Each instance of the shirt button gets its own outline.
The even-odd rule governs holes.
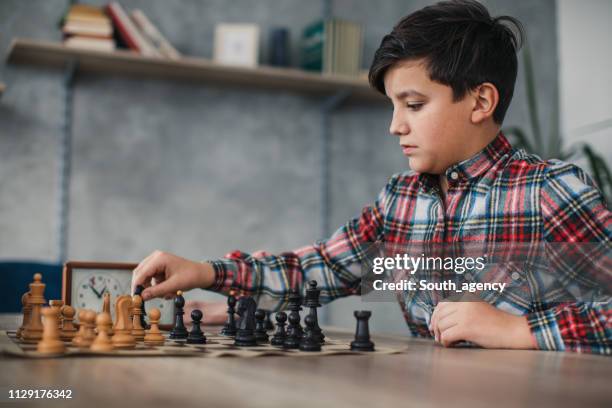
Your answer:
[[[455,171],[452,171],[450,175],[451,179],[456,180],[459,178],[459,174]]]

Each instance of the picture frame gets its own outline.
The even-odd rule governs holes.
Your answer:
[[[213,60],[221,64],[254,68],[258,66],[260,29],[258,25],[254,24],[238,24],[222,23],[215,26]]]

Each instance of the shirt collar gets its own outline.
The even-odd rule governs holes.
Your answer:
[[[495,138],[482,150],[471,157],[451,166],[446,170],[445,174],[450,183],[462,179],[472,179],[481,176],[487,171],[493,167],[505,156],[511,152],[512,146],[500,130]],[[437,185],[437,177],[426,173],[419,174],[419,180],[426,191]]]

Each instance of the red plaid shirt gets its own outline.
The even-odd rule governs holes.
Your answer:
[[[359,293],[362,263],[368,258],[364,248],[375,242],[398,244],[414,242],[448,243],[465,242],[589,242],[610,243],[612,218],[600,192],[589,177],[579,167],[556,160],[543,161],[538,157],[513,148],[501,132],[487,147],[474,156],[450,167],[446,172],[449,188],[444,201],[439,194],[436,177],[406,171],[392,177],[373,205],[365,207],[360,215],[341,227],[329,238],[290,252],[275,255],[264,252],[249,254],[239,251],[232,252],[223,259],[212,261],[217,276],[212,290],[227,293],[232,287],[256,297],[262,307],[277,310],[286,307],[290,288],[302,289],[302,283],[314,279],[322,290],[321,301],[328,302],[336,298]],[[543,308],[522,299],[500,297],[495,306],[504,305],[515,314],[526,315],[534,339],[540,349],[585,351],[606,354],[612,353],[612,310],[609,303],[567,303]],[[400,301],[406,321],[413,335],[431,337],[427,325],[433,306],[426,308],[413,302]]]

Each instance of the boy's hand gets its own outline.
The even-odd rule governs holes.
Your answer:
[[[132,294],[137,285],[142,285],[146,288],[142,293],[143,301],[156,297],[172,298],[178,290],[187,291],[194,288],[205,288],[211,286],[214,280],[214,271],[211,264],[191,261],[172,254],[159,251],[155,251],[147,257],[134,269],[132,277]]]
[[[528,349],[535,348],[526,318],[522,316],[516,316],[500,310],[482,300],[480,301],[442,301],[436,307],[431,317],[430,329],[436,340],[447,348],[462,340],[474,343],[482,347],[489,348]]]

